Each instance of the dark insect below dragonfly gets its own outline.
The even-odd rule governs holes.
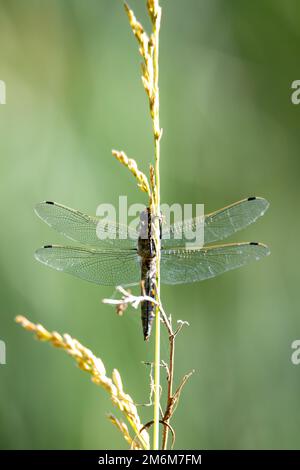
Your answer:
[[[148,209],[141,213],[139,233],[133,232],[130,227],[112,222],[102,222],[100,218],[86,215],[78,211],[53,202],[46,201],[37,205],[35,211],[40,218],[57,231],[73,241],[79,242],[81,246],[46,245],[35,252],[36,259],[48,266],[97,284],[108,285],[134,285],[142,282],[145,295],[153,297],[155,293],[156,263],[156,253],[151,228],[151,217]],[[226,238],[254,222],[265,213],[269,205],[268,201],[259,197],[251,197],[204,216],[204,247],[186,247],[187,240],[184,234],[198,227],[199,220],[196,218],[181,222],[162,229],[161,238],[161,259],[160,274],[161,282],[165,284],[178,284],[195,282],[214,277],[228,271],[245,265],[254,260],[258,260],[271,253],[266,245],[255,242],[234,243],[219,245],[208,245],[214,242]],[[149,339],[154,313],[154,304],[145,300],[142,304],[142,320],[144,339]],[[143,234],[148,229],[146,238]],[[168,232],[168,237],[163,236]]]

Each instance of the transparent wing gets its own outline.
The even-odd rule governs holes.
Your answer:
[[[174,284],[189,283],[203,280],[217,276],[225,272],[245,265],[252,261],[258,260],[270,253],[269,248],[265,245],[252,242],[253,243],[238,243],[215,246],[199,249],[184,249],[162,250],[161,263],[161,281],[166,284]]]
[[[140,265],[139,258],[135,250],[112,250],[106,249],[100,250],[96,250],[78,247],[54,245],[49,245],[39,249],[35,253],[35,258],[42,263],[59,271],[65,272],[94,283],[105,285],[122,285],[138,283],[140,280]]]
[[[57,203],[46,201],[36,205],[35,210],[36,214],[45,222],[54,229],[68,238],[86,245],[101,247],[111,247],[128,248],[136,246],[137,234],[126,226],[112,222],[107,223],[101,222],[100,218],[86,215],[78,211]]]
[[[205,215],[204,222],[204,245],[212,242],[224,239],[254,222],[265,213],[269,205],[268,200],[258,197],[250,197],[250,198],[242,200],[212,213]],[[195,231],[199,218],[196,218],[181,222],[176,223],[169,228],[165,228],[162,233],[162,247],[167,248],[183,246],[188,240],[185,238],[184,233],[190,233]],[[170,229],[169,239],[166,238]]]

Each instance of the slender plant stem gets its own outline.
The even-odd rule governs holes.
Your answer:
[[[149,186],[140,181],[139,187],[149,194],[149,204],[151,208],[151,213],[153,217],[151,224],[154,229],[153,236],[156,249],[156,288],[155,299],[156,303],[155,316],[155,337],[154,370],[154,390],[153,449],[158,450],[159,446],[160,393],[160,312],[159,306],[160,304],[160,219],[161,215],[160,210],[160,141],[162,133],[160,126],[159,111],[159,88],[158,84],[159,74],[159,37],[161,18],[161,8],[159,4],[159,0],[147,0],[147,8],[152,25],[152,35],[149,37],[141,24],[137,20],[133,12],[127,4],[124,5],[127,13],[132,30],[139,44],[139,50],[144,60],[142,64],[142,79],[143,85],[149,100],[150,112],[153,126],[154,148],[154,166],[150,164],[150,178],[151,192]],[[128,159],[124,153],[114,152],[114,155],[121,161],[129,167],[130,159]],[[141,172],[136,170],[136,165],[132,165],[132,160],[131,165],[132,171],[137,179],[141,176]]]
[[[161,132],[159,118],[159,89],[158,85],[159,71],[159,41],[160,19],[160,9],[158,6],[159,12],[159,18],[154,22],[153,29],[154,46],[153,57],[153,77],[154,93],[153,116],[154,145],[155,147],[155,164],[154,168],[155,184],[155,212],[156,218],[155,223],[156,243],[157,247],[156,254],[156,300],[160,301],[160,223],[159,221],[160,213],[160,142]],[[153,443],[153,450],[159,449],[159,431],[160,409],[160,330],[161,326],[160,315],[160,310],[157,306],[155,321],[155,348],[154,371],[154,420]]]

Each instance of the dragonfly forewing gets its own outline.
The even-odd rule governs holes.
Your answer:
[[[258,197],[252,197],[244,199],[212,213],[205,215],[204,219],[204,244],[212,243],[219,240],[222,240],[245,228],[254,222],[265,213],[270,204],[266,199]],[[198,217],[181,222],[177,222],[170,227],[163,230],[162,235],[162,248],[168,248],[184,246],[185,243],[190,243],[190,239],[185,238],[185,234],[190,234],[195,232],[198,227],[203,227]]]
[[[68,238],[86,245],[98,247],[109,247],[113,246],[117,248],[132,248],[136,246],[138,234],[127,226],[111,221],[106,221],[97,217],[90,216],[68,207],[54,202],[46,201],[36,205],[35,210],[36,214],[51,227]]]

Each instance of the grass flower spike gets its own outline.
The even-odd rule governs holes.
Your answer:
[[[26,318],[22,316],[17,316],[16,320],[23,328],[34,333],[39,340],[51,343],[54,347],[62,349],[74,358],[79,368],[89,373],[93,382],[101,387],[108,392],[114,405],[124,414],[133,431],[133,438],[129,432],[127,426],[116,418],[112,418],[109,414],[109,419],[122,432],[123,436],[133,449],[149,449],[149,437],[148,433],[145,429],[140,432],[143,427],[135,405],[130,395],[124,393],[121,377],[117,369],[112,370],[112,379],[106,375],[106,370],[102,360],[94,355],[90,350],[85,347],[76,339],[67,334],[61,335],[56,332],[50,332],[41,325],[32,323]]]
[[[144,192],[146,192],[150,197],[150,189],[149,185],[148,180],[145,174],[139,170],[136,161],[132,159],[129,159],[126,154],[122,151],[112,150],[112,155],[123,165],[128,168],[133,175],[136,179],[138,183],[138,187]]]

